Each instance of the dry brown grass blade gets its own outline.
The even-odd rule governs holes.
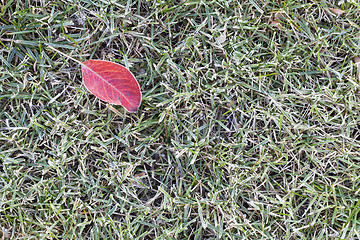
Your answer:
[[[355,56],[353,60],[354,60],[355,64],[357,67],[357,73],[359,81],[360,81],[360,57],[356,56]]]
[[[4,228],[2,230],[0,227],[0,240],[5,240],[10,239],[11,234],[10,234],[9,230]]]
[[[270,25],[277,27],[279,30],[282,30],[282,26],[281,26],[280,22],[279,22],[276,20],[271,20],[270,23]]]
[[[328,8],[331,12],[337,15],[342,15],[345,11],[340,9],[334,8]]]

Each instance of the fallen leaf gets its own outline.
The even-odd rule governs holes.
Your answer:
[[[85,87],[98,98],[108,103],[123,106],[128,112],[136,112],[140,105],[142,97],[140,87],[136,79],[130,71],[121,65],[109,61],[97,60],[89,60],[82,63],[81,65],[83,80]]]
[[[332,8],[328,8],[331,12],[337,15],[340,15],[344,13],[345,11],[340,9]]]

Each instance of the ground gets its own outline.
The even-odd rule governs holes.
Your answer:
[[[52,0],[1,0],[0,24],[0,239],[360,239],[360,233],[360,91],[360,58],[360,6],[358,1],[274,1],[260,0],[178,1]],[[138,80],[142,90],[143,100],[137,113],[128,113],[122,107],[106,104],[87,91],[82,81],[80,65],[68,57],[81,61],[92,59],[109,60],[126,66]]]

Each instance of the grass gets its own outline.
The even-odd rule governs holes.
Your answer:
[[[360,239],[360,116],[359,67],[352,60],[360,55],[360,6],[357,1],[196,1],[183,1],[27,0],[1,1],[0,34],[0,239]],[[79,64],[53,51],[48,45],[78,60],[99,59],[110,60],[128,67],[137,78],[142,88],[143,101],[137,114],[129,114],[122,107],[108,105],[87,92],[82,82]],[[344,10],[339,16],[332,8]]]

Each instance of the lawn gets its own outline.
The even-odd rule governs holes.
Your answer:
[[[360,5],[358,0],[332,1],[202,0],[51,0],[0,0],[0,240],[15,239],[300,239],[360,239]],[[82,61],[99,58],[121,64],[132,72],[140,84],[143,98],[139,110],[131,114],[122,107],[105,103],[87,91],[82,81],[81,65],[70,58]]]

